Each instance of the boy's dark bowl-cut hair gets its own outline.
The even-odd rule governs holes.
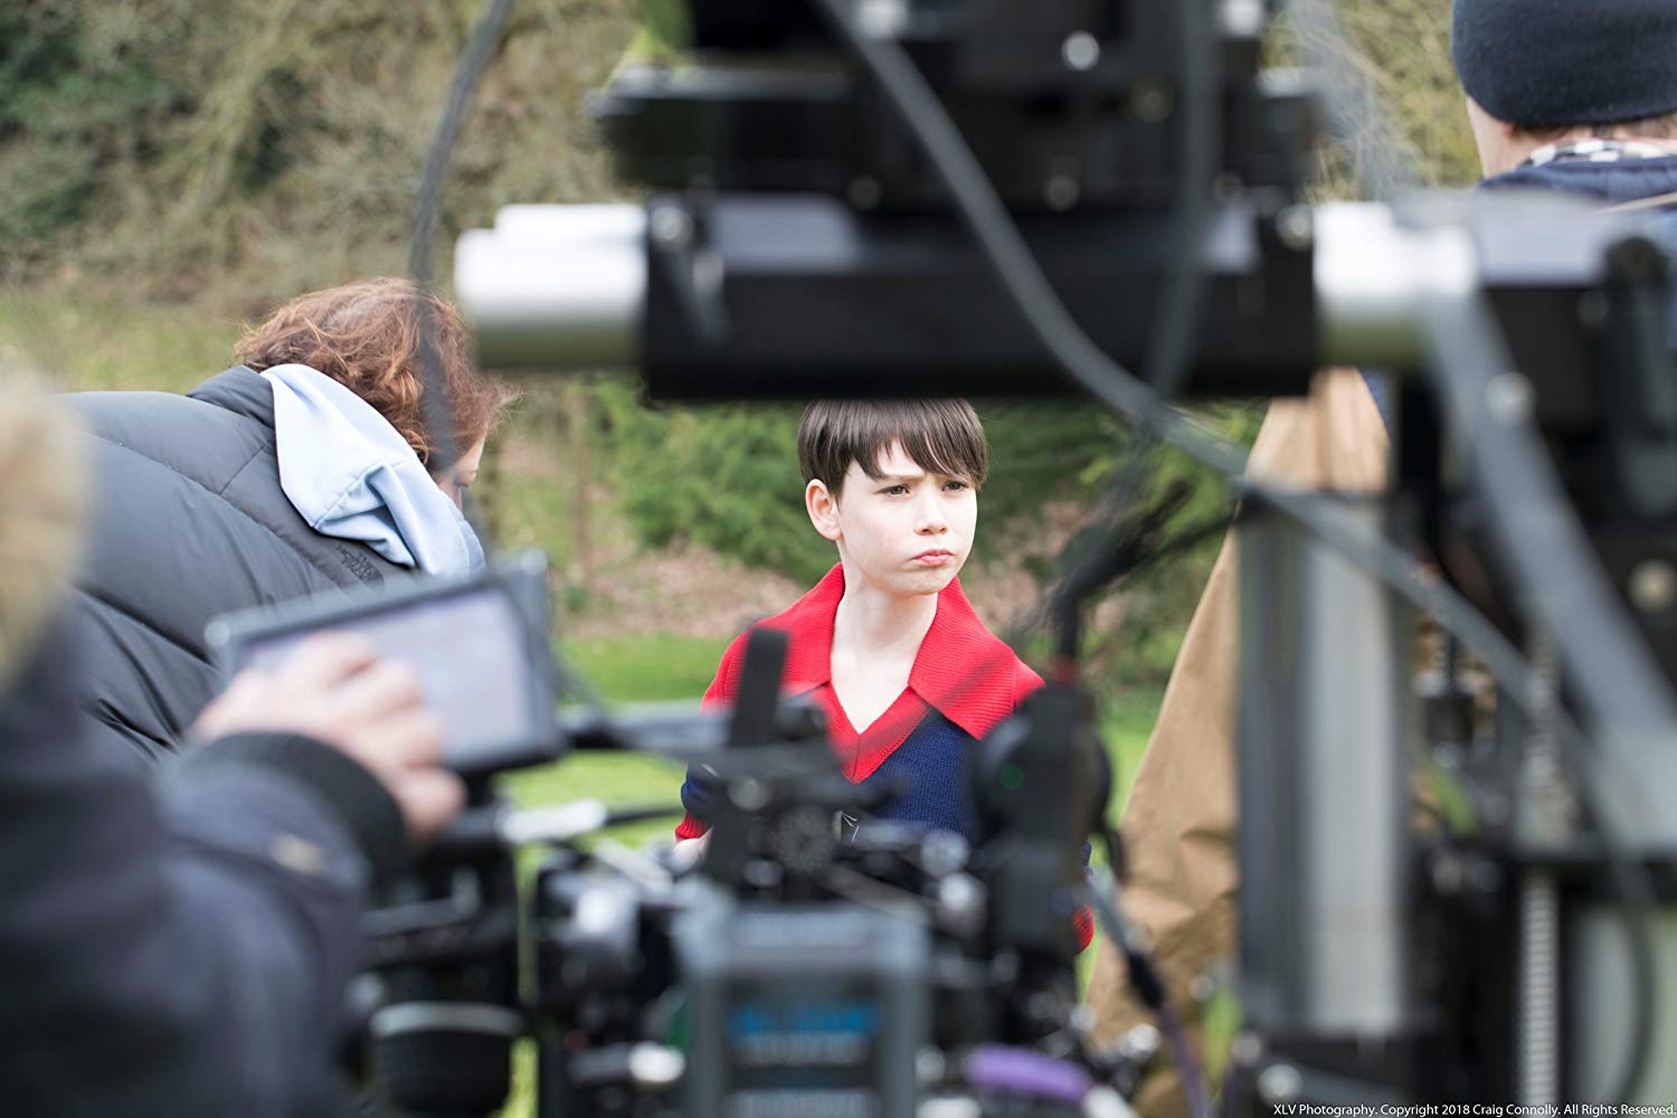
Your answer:
[[[928,472],[962,478],[981,488],[987,474],[988,450],[982,424],[969,402],[958,399],[916,399],[880,401],[815,401],[804,410],[798,433],[798,456],[805,483],[819,479],[837,496],[852,461],[872,479],[881,478],[880,460],[893,444],[900,443],[907,456]]]

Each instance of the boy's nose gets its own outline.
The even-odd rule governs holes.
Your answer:
[[[936,501],[922,502],[919,509],[919,518],[918,531],[922,534],[940,534],[948,530],[948,523],[942,509]]]

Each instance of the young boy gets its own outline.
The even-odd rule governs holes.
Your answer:
[[[787,631],[789,644],[782,686],[787,694],[812,696],[827,714],[829,734],[850,781],[899,790],[871,816],[938,827],[973,837],[977,826],[965,777],[968,756],[979,740],[1043,681],[979,621],[956,579],[975,541],[978,490],[987,473],[987,443],[978,417],[966,401],[908,400],[887,402],[815,402],[805,410],[797,437],[806,508],[815,530],[836,545],[840,562],[792,607],[759,624]],[[743,634],[727,648],[704,701],[730,701],[736,692],[746,639]],[[708,789],[690,773],[681,793],[688,814],[675,831],[680,840],[705,835]]]

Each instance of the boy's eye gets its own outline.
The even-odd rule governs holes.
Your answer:
[[[954,491],[964,490],[970,487],[969,483],[958,479],[950,479],[944,486],[945,490]]]
[[[889,495],[899,495],[908,493],[908,488],[906,484],[898,483],[880,490],[882,494]]]

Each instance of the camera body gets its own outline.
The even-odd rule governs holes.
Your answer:
[[[1308,102],[1296,84],[1259,81],[1259,55],[1266,14],[1263,1],[1224,5],[1204,41],[1186,42],[1193,29],[1179,6],[1127,0],[1053,0],[1029,5],[905,0],[858,8],[865,33],[900,43],[961,132],[1004,202],[1015,212],[1165,212],[1183,171],[1178,134],[1190,63],[1203,64],[1218,113],[1227,121],[1216,163],[1248,186],[1291,192],[1303,177],[1301,130],[1313,129]],[[590,105],[622,178],[660,191],[729,194],[815,194],[844,199],[860,211],[876,214],[948,212],[950,199],[885,97],[853,69],[843,46],[811,3],[685,2],[672,30],[695,64],[681,67],[626,66]]]
[[[934,932],[914,893],[882,910],[839,899],[788,902],[766,896],[740,897],[696,875],[665,891],[640,888],[619,873],[583,870],[561,853],[539,869],[533,894],[538,997],[536,1037],[543,1053],[538,1113],[645,1114],[783,1113],[789,1107],[813,1113],[908,1113],[922,1095],[921,1059],[933,1042],[932,987]]]
[[[636,878],[575,851],[556,851],[537,872],[531,921],[538,1002],[530,1011],[541,1054],[538,1114],[913,1114],[930,1101],[955,1102],[985,1112],[1078,1115],[1094,1092],[1132,1088],[1141,1071],[1137,1058],[1101,1055],[1085,1045],[1070,947],[1057,953],[1019,946],[997,936],[996,899],[985,850],[948,833],[866,820],[846,838],[831,813],[784,782],[786,797],[754,808],[742,880],[719,881],[709,866],[669,883]],[[773,772],[776,762],[766,755],[742,771]],[[1068,919],[1051,921],[1067,936]],[[794,749],[807,766],[810,751]]]
[[[1058,829],[1003,828],[975,847],[953,834],[866,818],[865,805],[824,739],[722,750],[711,767],[730,809],[714,813],[708,857],[682,872],[672,858],[556,841],[520,900],[510,847],[448,838],[368,916],[369,965],[383,986],[368,1020],[375,1082],[405,1115],[488,1113],[502,1105],[509,1083],[504,1072],[514,1037],[528,1036],[536,1048],[536,1113],[611,1116],[809,1113],[899,1115],[935,1098],[1046,1115],[1080,1113],[1088,1098],[1135,1084],[1142,1064],[1134,1055],[1108,1056],[1088,1045],[1078,1005],[1071,920],[1084,854],[1061,804]],[[1028,710],[993,741],[999,757],[984,773],[1016,766],[1036,712]],[[997,915],[1017,906],[1020,869],[1047,910],[1029,922]],[[1067,756],[1067,771],[1087,772],[1089,761]]]
[[[574,746],[672,749],[701,762],[711,793],[709,848],[698,866],[679,866],[674,852],[643,854],[585,841],[612,817],[596,804],[510,811],[491,791],[484,751],[453,759],[467,773],[472,806],[409,872],[381,886],[365,919],[366,975],[356,988],[346,1061],[398,1114],[491,1114],[511,1091],[514,1044],[533,1042],[538,1115],[908,1115],[929,1100],[1030,1114],[1070,1114],[1137,1081],[1140,1058],[1098,1053],[1086,1038],[1073,964],[1087,837],[1102,828],[1110,777],[1083,692],[1061,684],[1038,691],[976,747],[968,777],[982,832],[975,839],[868,816],[882,793],[849,783],[813,709],[780,698],[785,634],[757,630],[748,642],[738,698],[725,723],[706,713],[636,722],[633,711],[561,723],[547,711],[540,757]],[[534,597],[543,566],[526,555],[468,581],[417,583],[376,598],[334,599],[217,622],[217,645],[230,669],[279,657],[312,631],[357,631],[402,659],[451,658],[461,641],[403,642],[439,619],[480,618]],[[515,626],[484,626],[474,642],[501,641],[479,662],[523,680],[555,679],[545,634]],[[529,876],[519,874],[519,851],[536,843],[550,851]],[[505,748],[493,756],[503,765],[528,762],[531,750]],[[463,722],[449,726],[461,739],[501,741]]]

